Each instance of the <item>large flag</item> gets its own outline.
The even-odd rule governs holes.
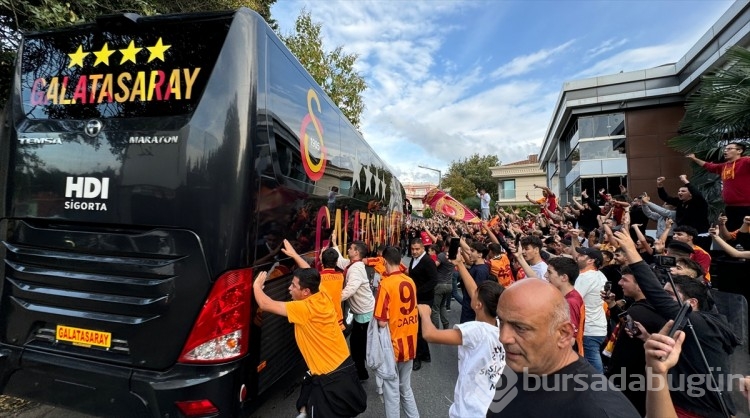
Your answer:
[[[471,210],[456,200],[451,196],[436,188],[432,188],[422,199],[424,204],[432,208],[433,211],[438,212],[457,220],[468,222],[480,222],[480,218],[475,215]]]

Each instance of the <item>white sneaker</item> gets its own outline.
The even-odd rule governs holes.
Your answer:
[[[307,416],[306,412],[301,412],[295,417],[298,418],[307,418]]]

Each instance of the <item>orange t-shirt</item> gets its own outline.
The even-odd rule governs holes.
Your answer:
[[[509,259],[506,254],[502,254],[490,260],[489,259],[490,274],[496,276],[498,283],[502,285],[503,287],[507,287],[515,281],[513,277]]]
[[[323,375],[331,372],[340,366],[350,355],[349,349],[344,336],[339,327],[331,298],[327,293],[319,291],[303,300],[287,302],[286,307],[289,322],[294,324],[295,339],[302,355],[308,367],[313,375]]]
[[[338,322],[342,330],[346,329],[344,327],[341,297],[342,290],[344,286],[344,277],[343,272],[336,271],[335,269],[323,269],[320,273],[321,278],[320,291],[326,292],[331,298],[334,305],[334,309],[337,315]]]
[[[379,321],[388,322],[396,362],[405,362],[416,358],[416,340],[419,324],[419,317],[417,308],[416,287],[412,279],[403,273],[384,274],[379,287],[375,305],[374,316]]]

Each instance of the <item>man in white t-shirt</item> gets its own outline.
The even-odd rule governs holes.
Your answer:
[[[481,218],[483,220],[489,220],[490,210],[490,204],[491,196],[486,192],[484,188],[483,188],[476,191],[477,196],[480,200]]]
[[[601,292],[607,279],[599,270],[603,263],[603,257],[600,250],[594,248],[576,247],[577,255],[576,259],[580,272],[574,286],[583,299],[585,307],[585,317],[583,343],[584,349],[584,357],[599,373],[603,373],[603,366],[600,352],[600,348],[607,334],[607,327],[606,318],[601,297]]]
[[[543,245],[541,239],[535,236],[528,236],[521,239],[517,250],[516,257],[522,267],[518,272],[518,281],[528,277],[546,280],[545,276],[547,269],[547,264],[541,256],[541,252]]]

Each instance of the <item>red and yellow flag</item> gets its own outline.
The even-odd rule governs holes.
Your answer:
[[[422,199],[424,204],[427,205],[435,211],[443,214],[457,220],[468,222],[480,222],[480,218],[475,215],[471,210],[446,193],[436,188],[434,188],[427,193]]]

